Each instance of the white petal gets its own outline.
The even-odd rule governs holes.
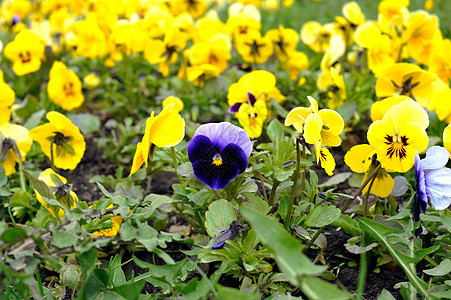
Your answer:
[[[430,171],[425,174],[426,187],[428,196],[434,208],[438,210],[442,210],[447,208],[451,203],[451,169],[445,168]]]
[[[438,169],[443,167],[447,164],[450,154],[444,147],[434,146],[427,151],[426,156],[422,161],[421,159],[421,167],[425,170],[429,170]]]

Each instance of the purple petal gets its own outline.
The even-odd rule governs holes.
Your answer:
[[[422,168],[421,161],[417,152],[415,154],[415,169],[416,191],[416,195],[414,207],[414,222],[419,221],[420,208],[425,214],[428,202],[424,172]]]
[[[239,174],[240,170],[238,166],[233,162],[228,161],[224,161],[220,166],[213,165],[211,160],[197,160],[192,164],[193,168],[194,174],[200,181],[206,184],[211,188],[215,190],[223,189],[229,182]]]
[[[225,243],[225,239],[224,241],[218,243],[214,243],[211,248],[213,250],[222,248]]]
[[[197,129],[194,135],[195,137],[199,135],[204,135],[210,139],[214,146],[218,148],[221,152],[228,144],[232,143],[238,145],[246,154],[248,158],[252,151],[252,143],[247,133],[242,129],[228,122],[222,122],[220,123],[210,123],[202,125]]]
[[[440,169],[428,171],[425,175],[425,179],[427,190],[427,194],[434,208],[438,210],[442,210],[448,208],[451,203],[451,169],[445,168],[440,168]]]
[[[228,144],[221,153],[221,158],[222,156],[223,161],[228,161],[233,162],[239,167],[240,173],[244,172],[247,166],[248,162],[248,158],[244,152],[238,145],[234,144]]]
[[[187,147],[188,157],[192,164],[193,163],[202,159],[213,159],[213,157],[219,150],[215,148],[213,144],[210,139],[206,136],[202,135],[197,135],[190,141]]]
[[[247,94],[250,101],[251,106],[255,106],[254,105],[256,101],[256,99],[254,95],[248,91]]]
[[[449,153],[444,147],[434,146],[427,151],[426,156],[422,161],[421,159],[421,166],[423,170],[431,170],[438,169],[444,167],[447,163],[449,159],[450,154]]]
[[[233,104],[233,105],[229,107],[228,112],[232,114],[236,113],[240,110],[239,109],[243,103],[237,103]]]

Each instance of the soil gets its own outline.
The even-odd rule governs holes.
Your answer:
[[[85,137],[87,145],[85,154],[82,160],[75,170],[60,172],[72,185],[80,200],[91,203],[104,196],[97,185],[88,181],[95,175],[112,175],[116,172],[111,165],[102,155],[102,150],[97,147],[97,135],[89,135]],[[326,228],[327,248],[324,253],[324,259],[336,277],[336,283],[345,287],[351,292],[355,292],[359,268],[347,266],[349,261],[359,262],[359,256],[348,252],[344,246],[351,236],[341,230],[334,227]],[[376,299],[384,288],[393,294],[396,299],[402,299],[398,289],[393,288],[396,283],[409,280],[401,268],[389,269],[381,268],[379,273],[372,272],[376,263],[370,259],[368,267],[368,273],[365,292],[363,299]],[[172,194],[172,184],[177,182],[176,174],[169,172],[160,172],[152,177],[150,184],[142,187],[148,192],[163,194]],[[169,244],[165,251],[177,262],[187,257],[180,250],[190,250],[189,246],[179,242]],[[351,171],[344,163],[344,151],[338,148],[333,151],[337,164],[334,174]],[[152,253],[140,252],[134,254],[141,260],[157,265],[163,265],[164,261]],[[124,266],[124,270],[129,276],[133,272],[136,276],[147,271],[130,262]],[[225,286],[239,287],[239,281],[231,276],[223,275],[219,283]],[[315,165],[311,169],[317,172],[320,184],[330,178],[320,166]],[[169,217],[168,229],[171,225],[187,225],[181,216]],[[352,194],[358,189],[349,187],[345,182],[335,191],[343,193]],[[142,293],[156,293],[161,291],[147,282]],[[126,249],[118,250],[122,255],[122,261],[126,261],[132,257],[130,252]],[[200,266],[208,274],[213,272],[218,266],[214,264]],[[54,274],[42,268],[40,272],[43,280]],[[312,249],[307,254],[312,260],[318,255],[318,250]],[[198,272],[193,272],[188,279],[189,280],[195,277],[201,278]],[[339,206],[345,202],[344,198],[335,203]],[[71,291],[67,291],[65,299],[70,299]]]

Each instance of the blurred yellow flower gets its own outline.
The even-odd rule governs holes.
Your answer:
[[[66,117],[60,113],[53,111],[47,113],[46,117],[50,122],[42,125],[41,125],[33,129],[29,132],[29,136],[35,141],[39,143],[44,154],[51,159],[56,167],[62,169],[67,169],[71,170],[75,169],[78,164],[81,160],[85,152],[86,144],[83,136],[75,125]]]
[[[17,34],[13,42],[8,43],[5,47],[4,52],[5,56],[11,61],[13,62],[13,70],[16,75],[21,76],[26,74],[35,72],[40,69],[42,60],[45,59],[45,45],[41,39],[35,34],[27,30],[23,30]]]
[[[146,123],[145,133],[141,142],[137,143],[137,148],[134,157],[130,175],[135,174],[144,162],[147,167],[148,156],[152,145],[159,147],[173,147],[183,140],[185,133],[185,122],[178,112],[174,102],[165,108],[155,117],[153,111],[147,120]]]
[[[94,72],[87,75],[83,78],[83,82],[85,86],[88,90],[92,90],[96,88],[100,83],[100,79],[97,73],[95,72]]]
[[[8,176],[16,172],[15,167],[16,163],[19,162],[19,153],[21,158],[23,162],[26,155],[31,148],[33,141],[29,136],[29,132],[26,128],[15,124],[5,123],[0,126],[0,132],[3,137],[1,147],[0,158],[1,164],[5,170],[5,174]]]
[[[301,31],[301,38],[302,42],[310,47],[314,51],[318,53],[322,53],[326,51],[329,47],[330,41],[333,35],[333,24],[325,24],[324,26],[319,23],[315,21],[309,21],[303,24]]]
[[[297,45],[299,40],[299,35],[294,29],[290,28],[286,28],[280,24],[278,29],[272,29],[266,32],[265,36],[269,38],[273,43],[276,52],[278,57],[279,61],[284,62],[288,59],[292,57],[296,50]]]
[[[327,107],[331,109],[335,109],[343,104],[346,99],[346,89],[344,81],[343,76],[339,74],[336,68],[331,67],[330,70],[323,71],[318,78],[317,83],[317,87],[321,90],[325,92],[326,96],[326,103]]]
[[[266,62],[271,55],[273,54],[274,50],[273,45],[271,40],[267,36],[262,37],[259,31],[253,30],[244,35],[240,36],[236,41],[236,48],[238,52],[241,56],[245,62],[258,64]]]
[[[443,134],[443,146],[447,149],[450,154],[451,152],[451,124],[449,124],[449,125],[445,127]]]
[[[74,71],[68,70],[65,64],[59,61],[55,61],[50,71],[48,84],[47,89],[49,96],[53,103],[57,104],[57,105],[66,110],[71,110],[78,107],[82,105],[84,101],[84,97],[82,93],[82,85],[80,80],[77,76]]]
[[[98,17],[97,13],[89,12],[84,20],[76,22],[74,25],[74,29],[76,37],[76,53],[81,56],[91,59],[101,58],[105,56],[108,52],[107,38],[104,32],[100,27],[98,21]]]
[[[13,89],[7,84],[3,81],[3,74],[1,74],[0,83],[0,124],[3,124],[9,122],[11,117],[11,113],[10,106],[14,105],[15,99],[15,93]]]

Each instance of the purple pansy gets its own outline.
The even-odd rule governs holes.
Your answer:
[[[424,159],[420,160],[418,153],[415,156],[415,168],[416,190],[416,197],[414,205],[414,211],[413,216],[415,222],[419,221],[421,212],[425,213],[428,203],[428,198],[434,208],[440,210],[446,209],[451,203],[451,169],[445,167],[448,161],[450,154],[444,147],[434,146],[428,150]],[[417,234],[421,233],[421,228],[420,230]]]
[[[219,123],[212,123],[201,125],[195,133],[193,138],[187,146],[188,156],[193,166],[194,174],[198,179],[212,188],[212,189],[217,190],[224,188],[229,182],[239,174],[244,172],[248,163],[248,158],[252,151],[252,144],[248,135],[244,130],[228,122],[223,122]]]

